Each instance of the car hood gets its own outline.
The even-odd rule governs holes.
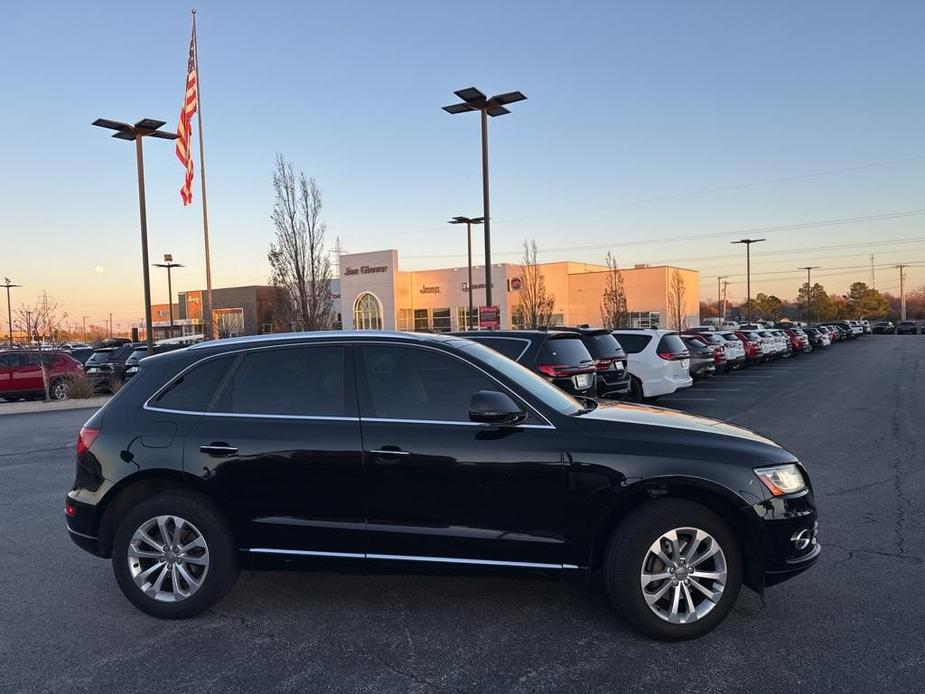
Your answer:
[[[580,416],[580,421],[592,425],[597,423],[609,422],[647,427],[654,427],[740,438],[779,448],[778,444],[748,429],[722,421],[666,408],[626,403],[601,403],[592,411]]]

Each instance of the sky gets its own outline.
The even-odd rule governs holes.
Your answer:
[[[729,242],[746,236],[767,238],[752,250],[752,291],[792,298],[806,275],[798,267],[817,264],[814,277],[831,292],[844,292],[852,281],[871,282],[871,253],[877,289],[898,293],[898,262],[909,263],[907,287],[925,286],[925,2],[482,2],[199,2],[197,18],[214,287],[267,283],[273,160],[280,152],[322,188],[329,247],[338,239],[349,253],[397,247],[402,270],[465,266],[465,232],[445,223],[453,215],[481,215],[479,127],[476,114],[448,115],[440,108],[455,101],[453,91],[474,85],[490,95],[518,89],[529,97],[489,123],[493,261],[518,262],[524,239],[536,239],[541,259],[600,263],[610,250],[622,266],[666,262],[701,271],[701,299],[715,298],[717,276],[728,275],[730,299],[745,298],[744,249]],[[13,308],[47,291],[75,321],[101,324],[109,313],[123,330],[144,316],[134,148],[89,124],[99,116],[131,122],[150,116],[175,127],[183,94],[190,29],[189,1],[155,4],[47,2],[4,3],[0,25],[0,153],[0,275],[15,281]],[[168,252],[187,267],[174,271],[174,291],[205,285],[198,163],[192,207],[183,208],[178,194],[184,172],[168,141],[144,142],[151,262]],[[166,276],[152,271],[153,301],[167,301]]]

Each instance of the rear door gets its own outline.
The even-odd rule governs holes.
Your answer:
[[[184,469],[199,476],[233,513],[240,545],[254,553],[321,558],[362,559],[364,551],[365,517],[363,494],[363,462],[353,365],[349,346],[333,342],[263,348],[244,352],[207,413],[196,422],[185,444]]]

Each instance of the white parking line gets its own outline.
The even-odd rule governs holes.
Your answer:
[[[698,384],[696,388],[704,388],[712,392],[740,392],[743,390],[739,388],[720,388],[708,387],[703,384]]]
[[[675,399],[675,396],[669,396],[673,398],[670,402],[692,402],[696,401],[703,402],[713,402],[717,400],[714,398],[692,398],[684,397]]]

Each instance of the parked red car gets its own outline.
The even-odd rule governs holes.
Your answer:
[[[742,341],[745,348],[746,364],[751,365],[761,363],[763,358],[759,336],[751,331],[743,331],[733,331],[733,334]]]
[[[46,365],[49,385],[49,393],[52,399],[59,400],[68,399],[69,378],[83,373],[83,365],[64,351],[47,352],[36,350],[1,350],[0,355],[0,397],[8,400],[44,398],[44,384],[41,364]]]
[[[722,373],[727,370],[728,366],[727,364],[728,360],[724,348],[715,342],[715,338],[711,338],[709,334],[686,332],[681,336],[695,340],[705,345],[711,349],[713,353],[713,360],[716,373]]]
[[[805,333],[800,329],[786,328],[782,331],[787,335],[794,353],[801,352],[808,352],[812,350],[809,340]]]

